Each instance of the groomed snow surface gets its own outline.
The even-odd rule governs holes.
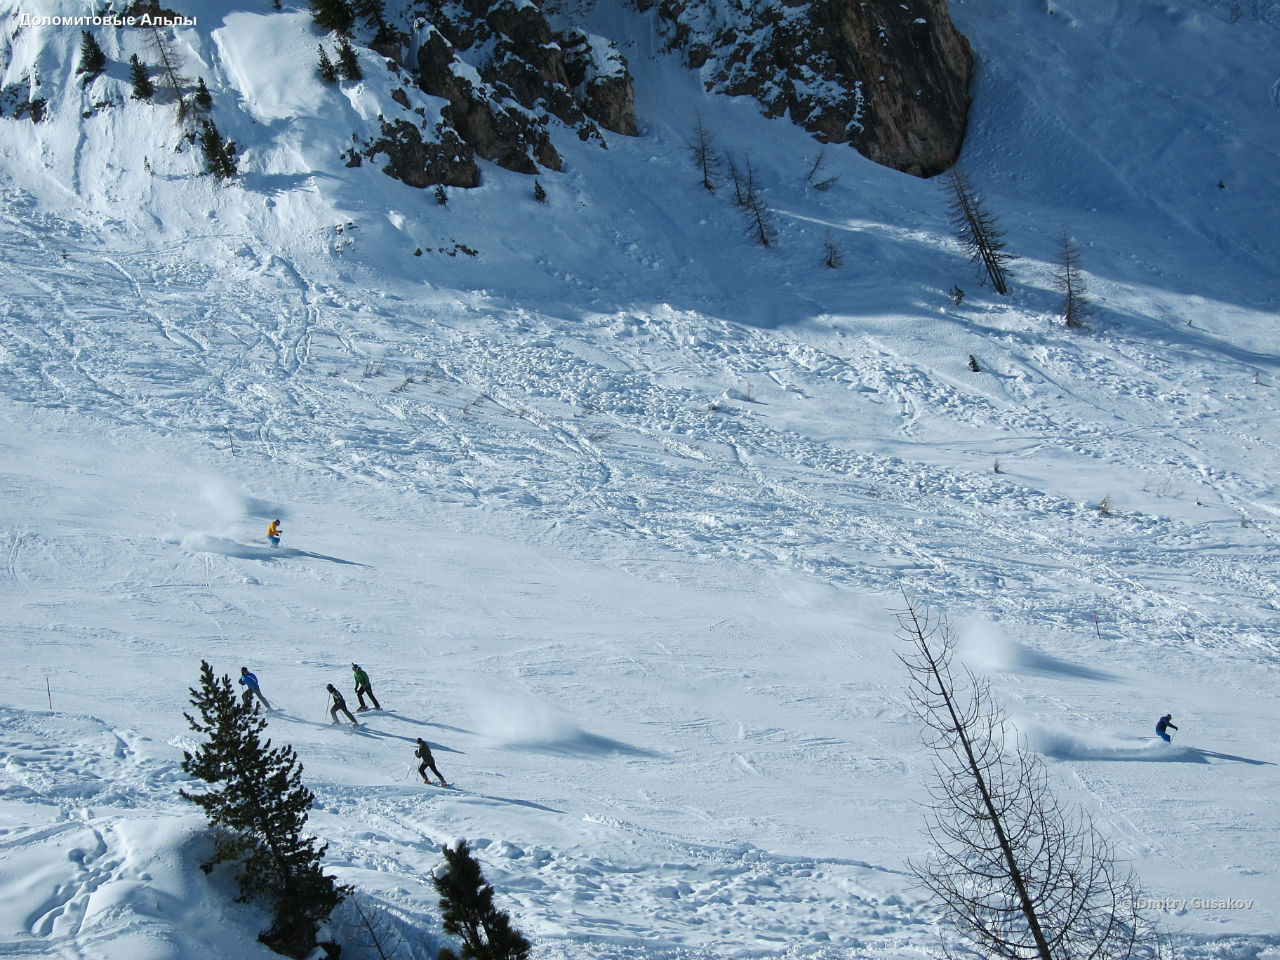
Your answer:
[[[825,148],[826,192],[804,182],[820,145],[750,102],[710,98],[646,28],[628,26],[641,136],[599,146],[553,130],[566,170],[539,175],[550,202],[535,204],[531,180],[485,164],[480,189],[450,192],[449,206],[338,155],[379,116],[409,116],[389,95],[401,82],[364,50],[365,82],[326,88],[309,73],[318,33],[298,8],[170,0],[199,23],[174,35],[188,73],[208,81],[219,128],[238,142],[242,177],[218,187],[179,139],[171,104],[129,101],[126,62],[144,43],[124,30],[99,37],[112,66],[86,89],[75,76],[79,30],[4,26],[4,89],[38,78],[49,120],[0,118],[0,634],[7,680],[0,721],[0,957],[114,960],[266,957],[258,908],[234,904],[230,877],[197,869],[210,847],[200,814],[178,797],[189,694],[202,657],[229,675],[248,665],[273,703],[270,736],[298,749],[330,870],[405,930],[413,957],[445,945],[431,881],[443,844],[466,837],[537,958],[935,957],[940,923],[907,869],[927,854],[920,806],[930,765],[907,706],[892,617],[903,591],[951,617],[965,662],[984,673],[1064,798],[1088,811],[1139,877],[1182,957],[1273,958],[1280,954],[1280,728],[1277,235],[1280,22],[1266,3],[953,0],[952,13],[980,60],[966,164],[1019,255],[1009,298],[990,297],[951,240],[940,187],[876,167],[844,148]],[[779,229],[775,249],[753,247],[728,194],[703,191],[684,147],[697,110],[721,149],[752,160]],[[1063,228],[1075,235],[1098,310],[1086,334],[1061,328],[1048,276]],[[351,662],[367,669],[382,707],[354,729],[329,723],[325,683],[351,693]],[[564,6],[561,15],[606,38],[639,14]],[[411,773],[415,737],[425,737],[453,790],[419,785]],[[76,3],[0,1],[0,15],[84,13]],[[342,913],[333,920],[347,959],[373,957]],[[1154,740],[1154,720],[1170,710],[1179,729],[1171,746]],[[842,268],[821,265],[824,237],[842,249]],[[286,530],[279,550],[262,537],[277,516]],[[440,103],[410,91],[429,119]]]

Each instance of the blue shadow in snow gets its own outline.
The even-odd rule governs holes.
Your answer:
[[[617,740],[577,730],[559,737],[547,739],[536,739],[508,742],[504,744],[505,749],[526,750],[558,756],[597,757],[621,755],[643,757],[654,757],[660,755],[652,751],[630,745]]]

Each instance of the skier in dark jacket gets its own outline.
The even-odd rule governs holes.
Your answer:
[[[1156,728],[1157,734],[1166,742],[1171,742],[1171,737],[1166,730],[1178,730],[1178,727],[1172,723],[1172,714],[1166,714],[1157,721]]]
[[[353,671],[356,694],[359,700],[358,712],[366,711],[369,707],[364,703],[364,696],[368,693],[373,709],[381,710],[380,704],[373,693],[368,675],[358,664],[352,663],[351,666]]]
[[[448,785],[434,764],[433,756],[429,745],[421,738],[417,738],[418,747],[415,754],[422,761],[418,767],[418,771],[424,782],[429,784],[431,780],[425,775],[428,768],[439,778],[441,787],[447,787]]]
[[[247,692],[256,697],[264,706],[267,711],[271,711],[273,709],[268,701],[262,694],[259,688],[259,684],[256,676],[245,667],[241,667],[239,683],[247,687]]]
[[[328,684],[326,688],[332,699],[332,705],[330,711],[333,724],[339,723],[337,714],[342,711],[355,727],[360,725],[349,711],[341,694],[332,684]]]

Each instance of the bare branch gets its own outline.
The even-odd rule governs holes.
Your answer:
[[[970,670],[954,667],[954,641],[945,619],[903,596],[907,606],[899,615],[900,659],[910,674],[908,699],[923,725],[922,740],[934,755],[934,776],[928,787],[926,830],[934,849],[924,863],[911,865],[918,879],[944,909],[956,931],[982,953],[1007,960],[1160,960],[1165,953],[1163,941],[1138,913],[1139,891],[1132,875],[1121,875],[1110,846],[1085,813],[1064,810],[1053,795],[1045,766],[1009,730],[1007,717],[995,702],[988,683]]]

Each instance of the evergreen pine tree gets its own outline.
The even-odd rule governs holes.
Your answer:
[[[84,82],[86,84],[103,72],[106,66],[106,59],[105,55],[91,33],[87,30],[82,32],[81,57],[77,72],[86,74]]]
[[[238,700],[227,675],[215,679],[212,667],[202,660],[200,689],[189,690],[196,715],[184,714],[192,730],[208,739],[193,753],[184,751],[183,770],[214,788],[198,795],[181,790],[179,794],[203,808],[211,825],[219,829],[219,844],[211,861],[203,866],[207,873],[219,862],[239,862],[240,900],[267,899],[273,910],[273,925],[258,938],[277,952],[300,959],[315,950],[317,929],[348,891],[322,872],[320,862],[327,848],[303,833],[314,796],[301,782],[301,767],[291,746],[274,748],[261,738],[266,725],[248,691]],[[206,131],[214,129],[206,120]]]
[[[381,25],[385,23],[384,0],[353,0],[352,7],[355,14],[367,22]]]
[[[456,848],[442,848],[449,869],[443,876],[435,877],[433,881],[441,898],[440,903],[444,932],[462,938],[461,960],[525,960],[531,947],[527,939],[510,925],[509,914],[495,907],[493,902],[494,890],[484,879],[479,863],[473,857],[466,842],[461,840]],[[445,947],[439,954],[439,960],[458,960],[459,954]]]
[[[323,29],[336,31],[344,35],[350,31],[354,23],[355,13],[348,0],[311,0],[312,17],[315,23]]]
[[[194,95],[194,101],[198,108],[206,112],[210,110],[212,106],[212,96],[201,76],[198,80],[197,92]]]
[[[202,130],[200,141],[209,172],[221,179],[232,179],[238,172],[233,148],[223,140],[214,123],[205,118],[202,122]]]
[[[437,184],[434,195],[438,205],[442,206],[446,206],[448,202],[447,194],[442,184]]]
[[[534,192],[534,197],[537,202],[542,203],[548,203],[548,198],[547,193],[538,180],[535,179]]]
[[[131,80],[133,88],[133,98],[148,100],[154,95],[155,89],[153,84],[149,77],[146,66],[139,59],[137,54],[133,54],[130,59],[131,69]]]
[[[322,44],[318,44],[319,56],[318,71],[322,80],[327,83],[335,83],[338,78],[337,68],[329,57]]]
[[[357,56],[347,36],[343,35],[339,39],[338,62],[338,68],[343,78],[352,81],[363,79]]]

